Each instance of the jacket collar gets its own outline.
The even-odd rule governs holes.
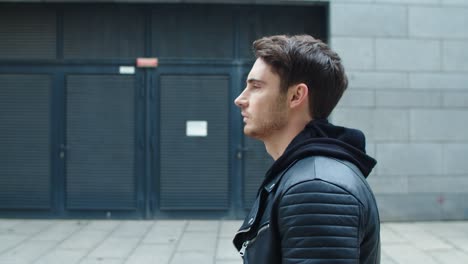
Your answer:
[[[263,189],[269,193],[276,187],[281,179],[284,175],[298,160],[294,160],[282,171],[279,173],[278,173],[272,177],[266,177],[263,183],[262,184]],[[261,190],[260,188],[259,192]]]

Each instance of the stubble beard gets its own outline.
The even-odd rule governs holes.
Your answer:
[[[271,107],[265,111],[265,116],[261,117],[256,117],[255,120],[250,120],[253,126],[251,129],[247,129],[247,127],[244,127],[244,132],[247,136],[263,141],[268,138],[272,135],[281,130],[286,126],[288,117],[287,118],[286,103],[286,96],[280,95],[276,101],[276,103],[271,105]]]

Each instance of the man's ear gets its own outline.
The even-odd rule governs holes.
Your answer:
[[[290,94],[289,95],[289,104],[291,108],[295,108],[300,106],[307,102],[308,97],[308,93],[309,91],[307,85],[303,83],[302,83],[295,85],[289,89]]]

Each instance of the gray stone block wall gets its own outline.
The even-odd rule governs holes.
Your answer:
[[[342,57],[350,82],[349,87],[330,119],[336,124],[358,128],[364,131],[368,140],[367,151],[378,160],[378,165],[369,178],[379,204],[382,220],[421,220],[468,219],[468,0],[330,0],[330,44]]]

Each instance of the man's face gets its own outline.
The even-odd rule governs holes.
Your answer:
[[[267,138],[284,128],[286,126],[288,114],[286,100],[286,94],[280,93],[280,79],[279,75],[272,72],[271,67],[259,58],[253,66],[247,78],[247,84],[245,89],[234,101],[237,106],[241,109],[241,113],[243,117],[245,135],[262,140]]]

